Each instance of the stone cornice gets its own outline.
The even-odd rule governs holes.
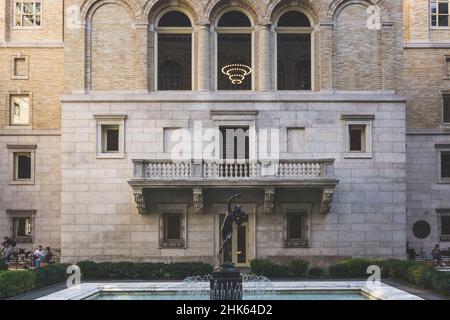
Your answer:
[[[192,102],[207,102],[211,103],[220,102],[258,103],[289,102],[334,102],[338,103],[355,102],[365,102],[374,103],[378,102],[393,103],[405,103],[407,98],[397,95],[393,91],[357,92],[254,92],[248,92],[244,93],[232,92],[183,92],[150,92],[146,94],[126,93],[100,93],[81,94],[65,95],[61,97],[62,103],[94,103],[107,102],[111,103],[162,102],[178,102],[183,103]]]
[[[404,44],[404,48],[407,49],[449,49],[450,47],[450,42],[405,42]]]

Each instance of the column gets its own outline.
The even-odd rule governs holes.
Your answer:
[[[270,34],[270,24],[264,24],[259,26],[259,53],[258,57],[259,65],[258,69],[259,77],[259,91],[271,91],[271,57]]]
[[[210,58],[209,51],[210,47],[209,38],[210,28],[209,24],[203,24],[198,26],[198,64],[197,68],[198,76],[197,74],[198,84],[198,91],[210,91],[210,82],[209,80],[210,76],[210,63],[209,65]]]

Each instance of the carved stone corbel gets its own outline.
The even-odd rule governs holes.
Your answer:
[[[136,206],[138,210],[139,214],[143,215],[151,213],[148,207],[146,205],[143,192],[143,188],[134,188],[133,191],[134,198],[136,203]]]
[[[273,214],[274,208],[274,204],[275,188],[267,188],[265,189],[264,204],[264,213],[267,214]]]
[[[193,204],[195,213],[203,213],[203,196],[202,189],[200,188],[194,188],[193,191]]]
[[[321,206],[321,213],[324,214],[328,214],[330,211],[334,193],[334,189],[324,189],[323,192]]]

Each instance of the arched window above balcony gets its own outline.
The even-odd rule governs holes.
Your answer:
[[[157,73],[158,79],[157,86],[157,90],[192,90],[192,23],[188,16],[183,12],[176,10],[172,10],[166,12],[160,16],[156,23],[157,45]]]
[[[251,21],[245,13],[237,10],[232,10],[226,12],[219,16],[217,24],[217,90],[252,90],[252,34],[253,30]]]
[[[277,90],[311,90],[312,86],[312,34],[313,30],[311,20],[304,13],[297,10],[292,10],[282,13],[276,23],[277,41]]]

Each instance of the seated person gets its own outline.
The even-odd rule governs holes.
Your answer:
[[[445,266],[445,265],[442,260],[442,256],[441,251],[439,244],[436,244],[434,248],[431,253],[434,260],[436,260],[437,264],[435,265],[433,260],[433,266]]]
[[[41,260],[41,264],[42,262],[45,266],[45,264],[49,264],[52,263],[53,254],[50,247],[46,247],[46,250]]]

